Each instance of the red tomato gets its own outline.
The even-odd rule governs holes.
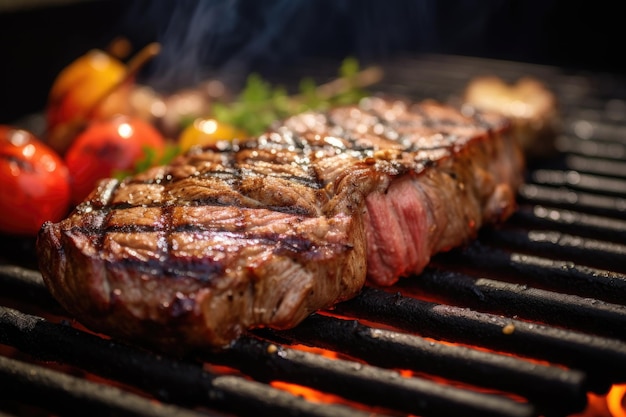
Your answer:
[[[70,191],[68,170],[60,157],[50,148],[28,131],[0,125],[0,231],[11,234],[28,235],[35,235],[46,220],[59,221],[67,214],[70,202]]]
[[[108,120],[100,120],[92,122],[73,142],[65,157],[66,164],[70,172],[72,192],[72,203],[77,204],[83,201],[96,186],[99,180],[110,177],[117,171],[132,170],[138,162],[146,157],[146,147],[156,152],[157,156],[161,155],[165,146],[165,140],[158,130],[148,123],[140,119],[126,116],[119,116]]]

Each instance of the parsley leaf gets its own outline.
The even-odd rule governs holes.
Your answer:
[[[334,105],[351,104],[357,102],[367,94],[359,85],[358,78],[360,70],[358,61],[353,58],[347,58],[342,63],[339,69],[339,77],[336,82],[318,86],[312,78],[305,78],[300,81],[299,88],[299,94],[295,96],[289,96],[283,86],[273,86],[255,73],[251,74],[248,78],[245,86],[235,101],[226,103],[215,103],[213,107],[213,116],[219,121],[230,124],[245,131],[251,135],[260,135],[275,121],[309,110],[323,110]]]

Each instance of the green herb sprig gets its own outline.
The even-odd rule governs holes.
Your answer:
[[[260,135],[275,121],[309,110],[322,110],[336,105],[356,103],[367,94],[364,88],[379,81],[382,77],[382,71],[377,67],[371,67],[361,72],[357,59],[347,58],[342,63],[339,69],[339,77],[331,82],[318,86],[312,78],[305,78],[300,81],[298,94],[289,96],[283,86],[273,86],[255,73],[250,75],[244,88],[234,101],[226,103],[215,103],[213,107],[213,117],[219,121],[230,124],[245,131],[251,135]]]
[[[162,153],[159,155],[155,149],[145,145],[142,149],[143,153],[142,158],[137,161],[132,169],[128,170],[120,170],[113,172],[112,177],[121,180],[128,176],[145,171],[154,166],[167,164],[173,160],[176,156],[180,154],[180,150],[178,146],[172,143],[166,143]]]

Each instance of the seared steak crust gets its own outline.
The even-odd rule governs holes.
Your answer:
[[[515,207],[515,189],[521,180],[522,160],[514,142],[507,137],[509,123],[498,116],[480,113],[466,115],[435,102],[412,103],[370,97],[358,106],[339,107],[324,113],[307,113],[288,119],[260,137],[242,142],[222,143],[211,149],[193,149],[170,164],[121,180],[106,179],[65,221],[43,225],[38,241],[40,268],[51,293],[67,310],[92,329],[170,349],[226,346],[247,328],[267,326],[278,328],[292,327],[314,311],[356,295],[368,278],[374,283],[387,285],[404,275],[419,273],[434,253],[454,247],[473,237],[482,223],[504,220]]]

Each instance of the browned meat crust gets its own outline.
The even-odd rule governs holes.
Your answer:
[[[520,151],[507,136],[508,122],[496,115],[478,114],[466,116],[449,107],[430,102],[415,104],[372,97],[358,106],[341,107],[325,113],[306,113],[287,120],[261,137],[241,143],[223,144],[220,149],[194,149],[171,164],[122,180],[105,180],[68,218],[57,224],[47,223],[42,227],[37,244],[42,275],[53,296],[71,313],[93,330],[174,350],[226,346],[246,329],[256,327],[291,328],[312,312],[358,294],[367,277],[375,283],[389,285],[401,276],[420,272],[433,254],[454,247],[473,237],[482,223],[504,220],[515,208],[515,190],[521,181],[522,161]]]

